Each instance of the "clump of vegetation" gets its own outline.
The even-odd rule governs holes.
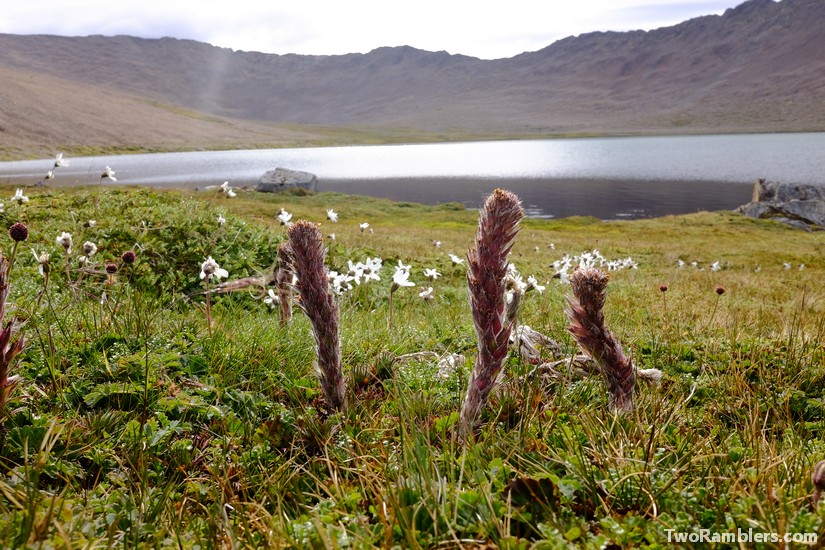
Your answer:
[[[6,297],[2,329],[12,329],[7,368],[0,436],[0,539],[8,547],[484,547],[668,547],[668,534],[709,532],[823,533],[822,477],[825,362],[825,300],[820,283],[825,272],[825,233],[797,233],[783,226],[718,212],[611,224],[591,219],[525,220],[506,262],[519,305],[495,310],[502,317],[556,341],[560,348],[511,346],[470,439],[461,437],[461,409],[479,347],[468,295],[464,255],[472,246],[479,213],[325,193],[302,196],[263,196],[240,190],[198,194],[98,186],[92,189],[32,189],[0,213],[0,222],[13,230],[1,242]],[[564,311],[576,267],[611,270],[610,297],[601,313],[638,373],[660,369],[658,386],[636,385],[631,413],[616,415],[609,409],[610,397],[600,377],[580,377],[574,360],[555,365],[556,353],[575,358],[578,348]],[[310,317],[300,313],[282,324],[278,300],[296,262],[281,250],[292,230],[276,218],[282,210],[314,225],[315,263],[323,238],[323,263],[338,311],[339,358],[348,407],[336,413],[314,371],[317,350]],[[392,285],[401,281],[430,286],[425,292],[394,292],[392,325],[388,321]],[[535,292],[523,292],[518,273],[529,274]],[[550,360],[555,363],[552,377],[539,368]]]

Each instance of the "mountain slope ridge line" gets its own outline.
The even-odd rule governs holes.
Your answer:
[[[443,52],[429,52],[408,46],[377,48],[366,54],[315,56],[234,51],[190,40],[169,38],[28,36],[0,34],[0,70],[17,84],[0,91],[1,134],[6,156],[76,144],[157,149],[300,145],[575,135],[600,135],[790,131],[825,131],[825,124],[825,3],[814,0],[749,0],[723,14],[698,17],[673,26],[647,31],[595,32],[562,39],[542,49],[503,59],[487,60]],[[97,117],[86,108],[75,114],[76,94],[91,96],[106,116]],[[60,112],[59,120],[49,120],[48,113]],[[150,115],[137,105],[154,107]]]

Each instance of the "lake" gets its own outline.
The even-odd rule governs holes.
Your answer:
[[[118,184],[130,184],[192,188],[216,185],[228,180],[233,187],[254,186],[265,171],[277,167],[308,171],[318,175],[320,191],[338,191],[433,204],[455,200],[474,209],[494,187],[505,187],[519,194],[530,217],[595,216],[604,219],[636,218],[733,208],[748,201],[755,178],[801,183],[825,183],[825,133],[792,134],[765,134],[561,139],[225,151],[68,158],[71,166],[59,168],[51,185],[95,184],[107,164],[117,171]],[[0,182],[29,186],[39,181],[52,166],[52,159],[0,163]]]

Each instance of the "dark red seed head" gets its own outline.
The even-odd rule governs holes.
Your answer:
[[[716,294],[721,296],[722,295],[726,292],[725,291],[724,287],[718,286],[715,290]]]
[[[128,250],[122,254],[121,259],[122,260],[124,264],[130,265],[134,263],[136,259],[136,254],[132,250]]]
[[[26,225],[20,222],[15,222],[9,229],[9,234],[12,239],[17,242],[21,242],[27,240],[29,233],[29,231]]]
[[[117,264],[113,263],[107,263],[105,267],[106,273],[112,275],[110,274],[114,274],[118,271],[118,267]]]

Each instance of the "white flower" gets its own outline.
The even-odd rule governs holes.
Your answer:
[[[276,218],[280,221],[281,225],[290,225],[290,221],[293,215],[289,213],[282,208]]]
[[[441,241],[435,240],[433,240],[433,244],[435,247],[436,248],[440,248],[442,244]]]
[[[360,285],[362,277],[364,276],[364,265],[360,262],[353,264],[352,260],[348,260],[348,271],[347,275],[358,285]]]
[[[45,180],[49,180],[54,179],[54,172],[53,170],[49,170],[44,178]]]
[[[92,241],[86,241],[83,245],[83,249],[85,257],[89,257],[95,254],[97,250],[97,246]]]
[[[0,203],[0,213],[3,213],[4,211],[4,204],[2,203]]]
[[[442,275],[434,268],[425,268],[423,272],[425,277],[435,280]]]
[[[396,268],[396,270],[393,276],[393,287],[410,287],[415,286],[415,283],[409,281],[410,271],[400,268]]]
[[[328,237],[329,239],[335,241],[336,239],[336,234],[334,233],[332,233],[328,235]]]
[[[382,260],[379,258],[368,258],[363,262],[353,263],[352,260],[348,260],[348,271],[347,276],[358,285],[360,285],[362,281],[366,282],[370,280],[380,281],[380,277],[378,274],[382,266]]]
[[[17,188],[15,194],[11,199],[11,201],[15,202],[19,205],[26,202],[29,202],[29,198],[27,196],[23,195],[22,189]]]
[[[213,276],[217,279],[228,277],[228,271],[221,268],[215,260],[210,256],[203,262],[201,268],[200,278],[204,279],[208,276]]]
[[[517,290],[521,293],[527,292],[527,284],[524,282],[514,263],[509,263],[507,267],[506,284],[511,291]],[[512,296],[509,296],[508,303],[512,300]]]
[[[419,297],[420,297],[426,301],[430,301],[434,298],[433,287],[428,287],[427,289],[419,293]]]
[[[629,257],[628,258],[609,261],[604,261],[603,264],[606,265],[609,271],[615,270],[628,269],[638,269],[638,264]]]
[[[453,263],[457,265],[460,265],[464,263],[464,259],[463,259],[452,253],[449,253],[449,256]]]
[[[404,270],[408,272],[410,272],[411,268],[411,265],[405,265],[400,259],[398,262],[397,270]]]
[[[326,210],[327,214],[327,217],[331,222],[336,223],[338,220],[338,214],[332,209],[328,209]]]
[[[539,285],[538,281],[534,276],[530,275],[527,280],[527,284],[525,292],[534,289],[540,294],[542,294],[546,287]]]
[[[365,230],[369,228],[369,224],[368,222],[364,222],[359,224],[360,231],[363,233]]]
[[[378,274],[382,267],[383,261],[379,258],[367,258],[364,264],[361,264],[362,268],[362,275],[365,282],[371,280],[380,281],[380,277]]]
[[[40,275],[44,275],[44,272],[48,272],[48,264],[50,256],[48,253],[43,253],[39,255],[33,248],[32,252],[38,264],[38,271]]]
[[[684,267],[686,264],[683,260],[679,259],[677,261],[677,267],[680,269],[684,268]]]
[[[224,183],[220,185],[220,191],[225,194],[230,198],[234,197],[237,195],[229,185],[229,181],[225,181]]]
[[[96,220],[88,220],[85,225],[85,226],[90,228],[95,227],[97,223]]]
[[[721,265],[719,261],[717,261],[712,264],[711,263],[710,269],[712,272],[716,272],[720,270],[721,270]]]
[[[217,222],[219,226],[223,226],[226,222],[226,219],[220,214],[218,214],[217,221]]]
[[[753,270],[758,273],[761,272],[761,266],[758,266]]]
[[[344,292],[352,289],[350,282],[354,280],[354,278],[348,274],[340,274],[335,271],[330,271],[328,274],[328,280],[334,292],[339,295]]]
[[[369,267],[370,269],[379,270],[383,267],[383,260],[380,258],[370,258],[368,257],[365,262],[365,265]]]
[[[554,243],[550,243],[546,246],[552,250],[555,250],[555,245]]]
[[[804,270],[805,266],[805,264],[800,264],[799,267],[799,271]]]
[[[62,232],[61,235],[56,238],[56,243],[64,248],[67,254],[71,253],[71,248],[73,243],[71,234],[66,232]]]
[[[272,289],[268,289],[268,296],[264,298],[264,303],[268,304],[273,307],[274,307],[281,302],[279,298]]]
[[[63,152],[58,152],[55,158],[54,167],[55,168],[60,167],[64,167],[69,165],[68,161],[63,159]]]
[[[108,166],[106,166],[104,172],[102,173],[100,177],[101,181],[106,178],[110,179],[112,182],[116,182],[117,180],[115,176],[116,172]]]
[[[792,266],[791,263],[785,262],[783,265],[784,269],[788,270],[791,269]]]

